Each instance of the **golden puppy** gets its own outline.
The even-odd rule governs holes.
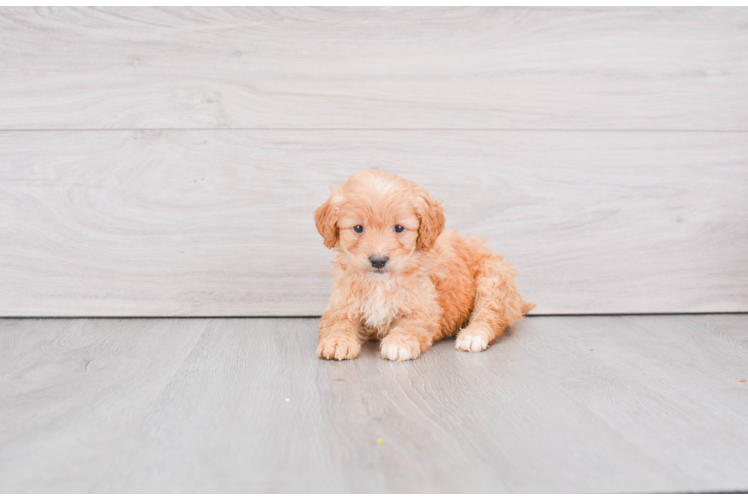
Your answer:
[[[323,358],[340,360],[356,358],[365,340],[381,339],[381,356],[394,361],[415,359],[437,340],[457,334],[455,349],[476,352],[481,351],[534,305],[523,301],[513,278],[517,274],[513,267],[478,241],[450,231],[443,232],[445,217],[440,203],[432,200],[425,189],[398,176],[377,170],[356,172],[345,184],[334,187],[332,197],[315,211],[316,226],[327,247],[336,250],[333,273],[336,278],[329,304],[321,320],[317,354]]]

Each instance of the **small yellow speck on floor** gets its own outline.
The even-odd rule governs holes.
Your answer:
[[[401,462],[401,466],[406,466],[409,462],[408,460],[404,460]]]
[[[378,438],[377,440],[377,444],[379,445],[383,445],[384,441],[382,438]]]

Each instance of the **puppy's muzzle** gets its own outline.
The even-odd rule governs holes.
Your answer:
[[[387,256],[381,257],[373,255],[369,257],[370,264],[371,262],[372,267],[378,270],[383,269],[386,264],[388,260]]]

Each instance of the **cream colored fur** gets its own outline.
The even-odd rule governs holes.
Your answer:
[[[336,278],[329,304],[321,320],[317,355],[329,359],[351,359],[359,355],[363,341],[379,339],[382,357],[392,360],[415,359],[438,339],[457,334],[455,349],[474,352],[483,350],[508,327],[535,305],[522,301],[514,279],[516,272],[512,266],[485,247],[482,241],[444,230],[444,214],[440,203],[433,201],[424,188],[392,174],[376,170],[355,173],[346,183],[334,188],[332,197],[315,211],[315,222],[325,244],[337,252],[332,271]],[[374,267],[377,259],[387,259],[383,267]]]

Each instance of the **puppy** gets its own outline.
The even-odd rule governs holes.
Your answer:
[[[332,196],[315,211],[315,224],[327,247],[337,251],[332,271],[336,279],[328,306],[321,319],[317,354],[323,358],[340,360],[356,358],[364,341],[379,339],[382,357],[394,361],[413,360],[439,339],[457,334],[455,349],[478,352],[483,350],[508,327],[535,306],[523,301],[513,278],[517,273],[511,265],[485,247],[481,241],[450,231],[443,231],[445,220],[443,208],[421,187],[398,176],[377,170],[366,170],[354,174],[347,182],[332,189]]]

